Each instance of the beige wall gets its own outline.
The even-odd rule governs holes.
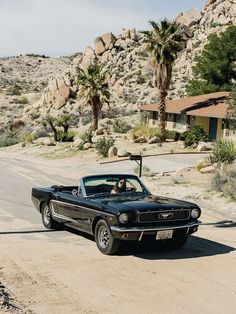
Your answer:
[[[194,126],[195,125],[201,125],[204,129],[207,134],[209,134],[209,133],[210,118],[209,117],[205,117],[195,116]]]
[[[218,118],[217,129],[217,137],[216,138],[217,140],[223,137],[222,121],[222,119],[220,118]]]

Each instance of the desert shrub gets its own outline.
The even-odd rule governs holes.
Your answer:
[[[212,178],[211,185],[211,186],[213,190],[218,192],[222,192],[224,184],[227,183],[227,179],[226,175],[221,171],[223,170],[217,169],[215,173]]]
[[[85,143],[92,143],[93,132],[91,128],[88,129],[83,133],[80,135],[80,137],[84,142]]]
[[[117,120],[114,120],[112,124],[113,128],[113,131],[117,133],[125,133],[131,129],[131,127],[126,121],[119,119],[115,119]]]
[[[20,99],[18,99],[18,103],[21,104],[28,104],[29,102],[27,97],[24,96]]]
[[[201,161],[203,162],[198,163],[196,167],[196,170],[199,171],[204,168],[210,165],[205,161]]]
[[[233,163],[236,158],[236,146],[232,140],[222,139],[221,139],[213,146],[212,153],[209,157],[208,155],[208,160],[211,164],[216,163]]]
[[[64,130],[58,130],[57,134],[58,136],[58,140],[62,142],[73,142],[75,136],[75,132],[74,132],[70,130],[65,132]]]
[[[167,139],[171,139],[175,141],[178,141],[180,137],[180,133],[176,131],[170,130],[166,130],[166,137]]]
[[[185,142],[185,147],[189,147],[200,142],[204,142],[208,141],[208,136],[206,132],[205,132],[203,127],[199,125],[195,125],[194,127],[187,131],[183,134],[182,133],[180,138],[184,140]]]
[[[8,132],[1,136],[0,139],[0,147],[4,147],[14,145],[18,143],[19,141],[19,139],[17,133],[13,131],[8,131]]]
[[[40,117],[40,113],[36,111],[32,111],[29,115],[31,119],[31,120],[35,120],[39,118]]]
[[[36,137],[35,134],[29,133],[30,132],[26,132],[22,134],[20,139],[22,143],[23,142],[25,144],[32,144]]]
[[[142,168],[142,174],[143,176],[147,176],[150,175],[151,171],[149,167],[145,165],[143,165]],[[139,165],[138,167],[137,165],[134,169],[134,173],[137,175],[139,175],[140,169]]]
[[[222,192],[224,196],[233,200],[236,200],[236,166],[234,165],[228,165],[217,169],[213,177],[212,178],[211,186],[214,191]]]
[[[99,153],[101,155],[104,157],[107,157],[108,156],[108,152],[110,147],[113,146],[114,142],[114,140],[110,138],[102,137],[103,138],[99,139],[95,146],[96,149]]]
[[[134,140],[138,138],[139,137],[143,136],[147,140],[155,136],[160,137],[160,132],[158,128],[154,128],[150,127],[147,125],[142,125],[138,126],[132,130],[132,137]]]
[[[230,177],[223,187],[223,192],[224,196],[230,198],[232,200],[236,200],[236,178],[232,178]]]
[[[8,88],[8,91],[7,91],[9,95],[15,95],[20,96],[21,94],[21,92],[22,88],[18,85],[16,84]]]

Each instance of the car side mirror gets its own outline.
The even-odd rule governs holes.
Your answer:
[[[72,191],[72,195],[75,196],[79,195],[78,194],[78,190],[74,189]]]

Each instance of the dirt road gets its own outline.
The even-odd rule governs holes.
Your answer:
[[[49,184],[49,181],[62,180],[59,176],[55,179],[33,167],[15,162],[10,164],[3,160],[0,164],[1,177],[0,188],[0,281],[8,290],[15,299],[15,303],[19,308],[0,308],[0,312],[31,313],[51,314],[56,313],[147,313],[235,313],[236,303],[236,274],[235,270],[236,260],[236,238],[235,225],[231,223],[223,223],[216,225],[208,225],[202,226],[196,236],[192,237],[184,248],[175,252],[166,252],[155,246],[138,245],[134,246],[125,246],[118,256],[103,256],[97,249],[93,239],[83,234],[73,232],[69,230],[57,231],[48,231],[42,227],[40,215],[35,211],[30,201],[30,186],[37,184]],[[225,220],[224,216],[205,210],[202,217],[203,222],[215,223]]]

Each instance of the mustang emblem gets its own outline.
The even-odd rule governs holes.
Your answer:
[[[169,218],[169,219],[173,217],[173,213],[163,213],[159,214],[159,219],[165,219]]]

